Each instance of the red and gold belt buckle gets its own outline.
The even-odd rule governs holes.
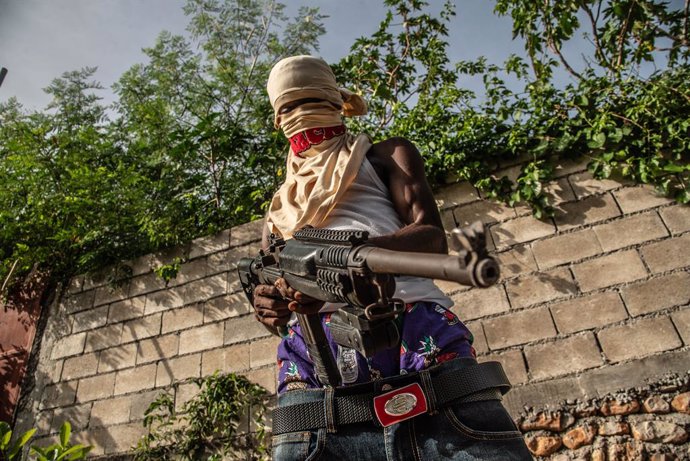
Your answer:
[[[374,398],[374,408],[376,416],[383,427],[387,427],[391,425],[414,417],[427,411],[427,401],[421,387],[418,383],[414,383],[388,392]]]

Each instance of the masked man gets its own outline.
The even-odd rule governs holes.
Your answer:
[[[258,320],[271,329],[285,332],[278,350],[279,380],[279,407],[274,416],[273,456],[275,460],[312,459],[392,460],[422,459],[429,460],[452,459],[531,460],[522,438],[500,401],[501,392],[494,388],[464,395],[457,389],[482,378],[475,360],[471,333],[448,308],[453,304],[428,278],[396,277],[396,297],[405,301],[405,311],[398,320],[401,344],[368,357],[331,341],[328,325],[333,307],[294,290],[281,279],[274,286],[260,285],[254,290],[254,306]],[[425,175],[423,161],[413,143],[398,137],[373,144],[367,135],[348,133],[341,116],[365,115],[367,108],[363,98],[339,87],[329,66],[321,59],[309,56],[294,56],[278,62],[270,73],[267,89],[275,114],[275,127],[282,129],[291,146],[286,168],[286,180],[274,196],[267,215],[262,244],[266,248],[271,232],[288,240],[296,230],[308,225],[320,228],[368,231],[370,244],[390,250],[447,253],[445,232]],[[319,313],[342,379],[342,386],[335,389],[320,383],[298,325],[290,319],[293,312],[308,314]],[[380,403],[385,407],[379,418],[374,408]],[[424,404],[420,415],[408,407],[418,408],[421,400]]]

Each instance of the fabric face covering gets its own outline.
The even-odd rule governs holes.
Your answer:
[[[267,216],[267,223],[271,232],[289,239],[295,231],[309,224],[318,228],[343,195],[358,173],[364,156],[371,146],[371,141],[366,134],[354,135],[344,131],[341,135],[319,138],[317,144],[309,145],[297,155],[288,155],[285,181],[273,197]],[[325,62],[317,58],[301,56],[286,59],[290,76],[285,80],[288,86],[282,94],[280,72],[282,61],[275,66],[269,78],[269,92],[272,102],[280,100],[284,106],[287,102],[313,97],[317,90],[324,101],[301,104],[286,114],[278,114],[280,107],[275,106],[276,120],[288,138],[308,130],[343,126],[341,108],[345,103],[340,90],[335,91],[335,78]],[[364,103],[360,97],[348,92],[346,96],[361,108]],[[313,85],[315,80],[321,85],[329,84],[322,91]],[[308,85],[303,93],[295,85],[301,83]],[[302,68],[308,75],[297,75]],[[314,72],[320,71],[319,78],[314,78]],[[299,63],[308,64],[300,67]],[[332,134],[335,130],[327,130]]]

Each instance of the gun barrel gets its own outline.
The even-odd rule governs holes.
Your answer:
[[[374,247],[368,247],[359,257],[365,259],[367,267],[374,272],[383,273],[415,276],[456,282],[464,285],[480,287],[487,287],[497,282],[500,273],[498,264],[493,258],[487,257],[480,259],[467,257],[467,252],[461,252],[458,256],[428,253],[400,252]]]

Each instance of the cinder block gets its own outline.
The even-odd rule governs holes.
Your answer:
[[[652,186],[645,185],[637,187],[626,187],[613,193],[623,213],[627,214],[671,203],[674,201],[670,198],[658,195]]]
[[[142,275],[148,273],[152,270],[152,266],[151,255],[147,254],[131,260],[127,261],[124,263],[130,267],[132,271],[132,276],[137,276]]]
[[[128,424],[118,425],[100,429],[107,432],[107,436],[103,436],[102,440],[106,441],[104,445],[106,454],[125,453],[131,451],[131,448],[136,445],[139,439],[146,434],[146,429],[140,424]]]
[[[545,185],[544,190],[545,194],[549,197],[549,203],[556,205],[566,202],[574,201],[576,198],[575,194],[567,178],[560,178],[554,181],[551,181]]]
[[[137,345],[133,343],[106,349],[100,352],[100,358],[97,372],[102,373],[135,366],[137,354]]]
[[[525,347],[525,354],[532,379],[541,380],[577,372],[602,365],[603,361],[594,336],[591,332],[543,344]]]
[[[180,334],[179,355],[211,349],[222,346],[224,339],[224,325],[222,322],[209,324],[183,331]]]
[[[468,182],[464,181],[448,186],[444,187],[435,192],[435,198],[438,208],[443,210],[474,201],[479,199],[479,195],[476,189]]]
[[[72,332],[77,333],[98,328],[105,325],[108,317],[108,306],[103,306],[73,314],[73,319]]]
[[[174,309],[180,307],[184,304],[183,295],[186,285],[184,286],[175,287],[152,293],[146,294],[145,316],[163,311]]]
[[[509,380],[512,385],[526,383],[528,380],[524,359],[520,350],[510,350],[502,353],[492,354],[482,357],[477,361],[481,362],[496,361],[500,362]]]
[[[97,287],[105,285],[107,281],[109,273],[113,268],[105,268],[91,274],[85,275],[83,283],[83,291],[91,290]]]
[[[256,369],[250,371],[245,375],[248,380],[263,387],[270,394],[275,394],[277,386],[277,378],[276,373],[277,367],[274,365],[272,366]]]
[[[129,296],[134,297],[161,290],[166,288],[166,283],[162,278],[153,272],[149,272],[149,273],[130,279],[130,289]]]
[[[200,377],[201,353],[181,357],[177,357],[167,360],[159,361],[156,376],[156,387],[168,386],[174,382],[190,378],[196,378]]]
[[[683,341],[685,346],[690,345],[690,307],[686,307],[681,310],[672,314],[671,318],[679,333]]]
[[[261,240],[264,223],[264,219],[260,219],[255,221],[230,228],[230,247],[242,245],[252,242]]]
[[[202,355],[202,376],[208,376],[219,370],[223,372],[238,372],[250,369],[250,347],[249,343],[243,343],[209,351],[205,351]],[[276,351],[274,348],[273,353],[275,362],[276,356]]]
[[[577,287],[568,268],[561,268],[547,272],[540,272],[511,280],[506,283],[506,289],[512,308],[520,308],[564,297],[575,295],[577,292]]]
[[[489,352],[488,345],[484,333],[482,325],[480,321],[474,321],[465,323],[466,326],[470,331],[473,337],[473,341],[472,345],[477,355],[485,354]]]
[[[587,171],[588,172],[577,173],[570,176],[568,178],[577,198],[580,199],[585,197],[610,191],[631,183],[629,181],[619,178],[595,179],[591,173]]]
[[[58,359],[83,353],[86,340],[86,332],[82,332],[74,335],[69,335],[58,340],[53,347],[51,354],[51,359]]]
[[[61,380],[66,381],[76,379],[96,374],[98,366],[98,353],[88,353],[86,354],[72,357],[64,360]]]
[[[160,390],[154,390],[141,393],[134,394],[130,396],[131,400],[130,412],[130,420],[131,422],[144,420],[146,410],[150,405],[160,394]]]
[[[490,319],[483,322],[486,338],[491,350],[495,350],[555,336],[556,332],[549,310],[544,307],[541,308],[531,309],[518,312],[514,312],[500,317]]]
[[[206,277],[209,272],[209,266],[207,257],[201,257],[196,259],[182,263],[175,277],[169,281],[168,286],[175,286],[180,285]]]
[[[226,272],[236,267],[237,261],[234,256],[236,252],[234,248],[231,250],[226,250],[212,254],[207,257],[208,261],[208,270],[207,275],[214,275],[220,273]]]
[[[189,256],[192,259],[227,249],[230,245],[230,230],[228,229],[220,232],[214,235],[198,238],[192,241]]]
[[[79,430],[84,429],[89,425],[91,405],[89,404],[83,404],[60,408],[55,409],[48,433],[59,433],[61,427],[65,422],[69,422],[73,430]]]
[[[108,285],[100,286],[95,289],[95,293],[94,306],[97,306],[123,300],[128,297],[129,281],[127,281],[120,285],[115,287]]]
[[[155,364],[150,364],[118,371],[115,378],[114,390],[114,394],[117,395],[133,393],[151,389],[155,387],[157,367]]]
[[[163,359],[168,359],[178,355],[179,337],[177,334],[169,334],[171,335],[160,336],[149,339],[143,340],[138,343],[137,365],[144,363],[156,361]]]
[[[657,317],[644,319],[624,325],[610,327],[599,332],[597,336],[604,352],[609,361],[615,362],[642,357],[656,353],[681,347],[682,343],[669,317]]]
[[[663,220],[673,234],[678,234],[690,230],[690,208],[686,205],[680,205],[680,204],[661,209],[659,212]]]
[[[108,323],[116,323],[141,317],[144,315],[145,309],[146,296],[139,296],[131,298],[111,304],[108,313]]]
[[[509,250],[496,254],[495,256],[499,263],[502,280],[532,272],[538,269],[532,249],[527,245],[517,245]]]
[[[258,368],[270,364],[276,364],[276,353],[278,346],[281,342],[281,338],[274,336],[269,336],[271,337],[251,342],[250,345],[250,368]]]
[[[95,427],[110,426],[129,422],[129,413],[131,405],[131,397],[127,396],[107,399],[94,402],[91,412],[90,427]]]
[[[458,226],[462,227],[467,226],[478,220],[486,224],[498,222],[502,222],[517,216],[514,209],[503,204],[489,200],[482,200],[463,205],[451,211]],[[453,229],[446,228],[447,232]]]
[[[162,334],[185,329],[200,325],[203,323],[203,313],[204,305],[200,303],[187,306],[164,312],[162,318]]]
[[[47,385],[44,389],[41,399],[40,410],[66,406],[73,404],[76,400],[76,394],[78,382],[76,381],[69,382],[62,382],[60,383]]]
[[[227,293],[227,274],[219,274],[192,282],[183,286],[183,295],[184,305],[207,300],[214,297],[222,295]]]
[[[601,288],[634,281],[647,277],[647,272],[639,256],[635,250],[629,250],[608,255],[592,260],[575,265],[572,269],[582,291],[586,292]]]
[[[240,291],[242,288],[237,271],[231,269],[227,274],[227,293],[234,293]]]
[[[253,314],[232,319],[225,322],[224,344],[231,344],[260,338],[268,336],[271,334],[261,323],[257,321]]]
[[[85,348],[85,352],[95,351],[117,346],[121,343],[122,332],[123,324],[120,323],[116,324],[110,325],[87,333]]]
[[[550,268],[555,266],[580,260],[601,253],[602,249],[595,233],[589,229],[560,235],[554,237],[534,242],[532,245],[532,250],[539,266],[542,269]]]
[[[66,291],[67,295],[72,295],[82,291],[82,288],[84,279],[84,275],[79,275],[71,278],[68,283]]]
[[[620,216],[621,213],[615,201],[610,194],[591,196],[576,202],[566,203],[562,205],[556,210],[554,220],[559,231],[567,230]]]
[[[594,231],[604,251],[610,251],[664,237],[669,235],[663,223],[659,217],[654,211],[624,218],[610,223],[600,225],[593,228]]]
[[[174,398],[175,411],[180,412],[180,413],[184,411],[184,406],[196,396],[199,394],[200,388],[196,383],[186,383],[175,387]]]
[[[72,314],[82,311],[89,310],[94,306],[95,292],[94,290],[90,290],[70,295],[63,298],[60,303],[60,311]]]
[[[645,262],[653,273],[659,273],[671,270],[690,266],[690,232],[679,237],[675,237],[641,247],[640,252]]]
[[[585,171],[587,168],[588,159],[586,157],[582,156],[576,159],[572,159],[559,157],[552,158],[551,160],[553,168],[553,177],[558,178],[570,175],[579,172]]]
[[[433,282],[445,295],[450,296],[460,291],[465,291],[470,288],[455,282],[435,279],[434,278]]]
[[[531,216],[526,216],[504,222],[499,225],[491,227],[491,231],[495,244],[499,250],[518,244],[542,238],[555,232],[555,227],[549,218],[548,221],[540,221]]]
[[[242,315],[248,314],[253,311],[245,295],[242,293],[230,294],[211,299],[204,303],[203,322],[206,323],[238,317]]]
[[[157,252],[151,254],[151,267],[154,269],[158,268],[164,265],[172,264],[177,261],[189,260],[189,254],[190,244],[186,245],[179,245],[174,247],[170,247],[161,251]]]
[[[127,343],[133,341],[149,338],[161,334],[162,313],[159,313],[128,321],[123,326],[122,343]]]
[[[631,315],[636,316],[660,310],[679,305],[684,305],[690,303],[690,273],[684,272],[679,272],[668,275],[654,278],[636,284],[623,287],[622,291],[622,295],[626,305]]]
[[[627,313],[620,297],[616,292],[602,292],[577,298],[552,305],[550,308],[558,329],[560,333],[568,334],[588,329],[596,328],[621,321],[627,318]]]
[[[486,316],[508,311],[510,308],[505,291],[502,285],[498,284],[484,289],[472,289],[455,294],[451,298],[455,305],[451,309],[462,321],[481,318]]]
[[[76,393],[77,402],[82,403],[94,400],[98,400],[107,398],[113,395],[115,373],[105,373],[79,380],[78,384],[77,395]]]
[[[229,270],[236,271],[239,260],[243,258],[255,258],[258,254],[261,248],[261,242],[259,241],[254,242],[234,247],[226,252],[214,254],[209,256],[210,261],[211,260],[215,262],[211,264],[214,273],[220,272],[224,272]]]

